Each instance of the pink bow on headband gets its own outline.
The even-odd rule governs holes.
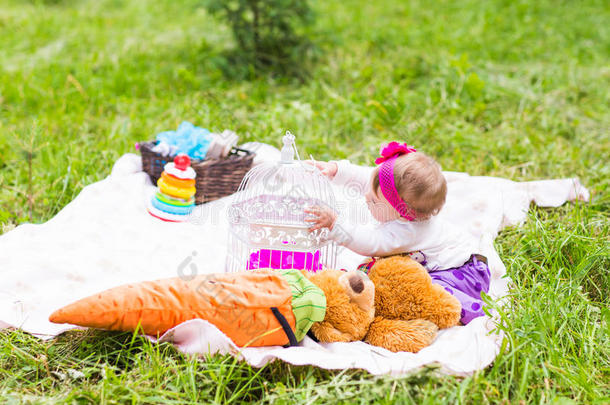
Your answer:
[[[375,160],[375,164],[379,165],[380,164],[396,156],[396,157],[401,155],[406,154],[412,153],[417,151],[414,147],[410,146],[406,143],[401,144],[395,141],[388,144],[382,148],[380,152],[381,156]]]
[[[379,186],[384,196],[391,206],[406,220],[411,221],[416,220],[416,214],[400,196],[395,184],[394,173],[394,165],[395,161],[398,156],[411,153],[416,151],[416,149],[406,144],[401,144],[395,141],[390,143],[381,150],[381,157],[376,159],[375,162],[377,165],[381,165],[379,169]]]

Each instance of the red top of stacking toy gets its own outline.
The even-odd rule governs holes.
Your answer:
[[[188,155],[184,154],[178,154],[174,159],[174,167],[178,169],[184,171],[190,166],[190,159]]]

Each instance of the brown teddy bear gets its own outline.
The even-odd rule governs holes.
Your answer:
[[[422,265],[407,256],[393,256],[376,260],[368,275],[374,285],[375,297],[375,318],[369,326],[364,322],[358,325],[354,325],[354,319],[349,316],[353,311],[345,311],[346,305],[338,299],[332,299],[336,304],[321,323],[313,325],[312,332],[321,342],[344,341],[354,340],[363,334],[363,329],[367,329],[364,339],[367,343],[385,348],[395,352],[400,351],[417,352],[430,344],[436,336],[438,329],[451,327],[459,324],[461,308],[459,301],[440,286],[432,283],[431,277]],[[318,285],[320,278],[326,277],[322,274],[311,275],[310,279]],[[335,329],[343,333],[328,333],[328,330]],[[352,292],[351,296],[358,296],[357,292]],[[323,288],[326,292],[329,288]]]

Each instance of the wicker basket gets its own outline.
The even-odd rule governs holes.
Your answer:
[[[222,159],[199,160],[191,159],[191,165],[196,173],[196,188],[195,203],[200,204],[215,200],[233,193],[237,190],[245,174],[250,170],[254,157],[254,153],[240,148],[233,148],[229,156]],[[157,142],[143,142],[138,145],[142,156],[142,168],[150,177],[155,185],[163,171],[166,163],[173,161],[174,156],[165,156],[151,150]]]

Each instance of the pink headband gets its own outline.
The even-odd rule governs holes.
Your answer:
[[[403,201],[398,192],[395,185],[394,172],[394,164],[397,157],[406,154],[416,152],[416,149],[406,144],[400,144],[394,141],[390,143],[381,149],[381,157],[376,159],[375,162],[377,165],[381,164],[379,172],[379,182],[382,193],[395,210],[404,218],[409,221],[415,221],[415,212]]]

